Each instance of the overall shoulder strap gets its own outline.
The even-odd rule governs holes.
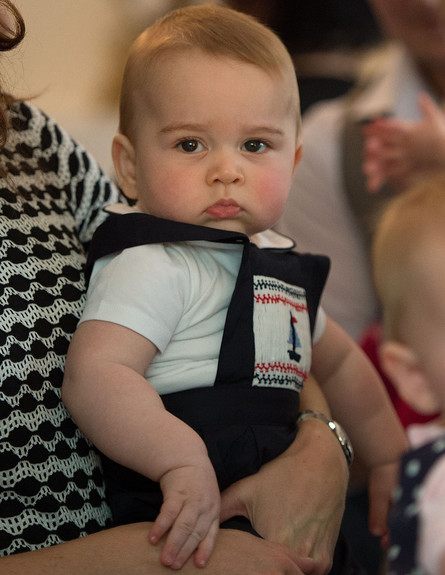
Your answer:
[[[127,248],[148,244],[171,242],[191,241],[195,240],[246,244],[250,241],[243,234],[162,219],[143,213],[136,212],[127,214],[112,214],[99,226],[94,235],[89,249],[86,267],[87,278],[89,278],[95,261],[102,257],[121,251]]]

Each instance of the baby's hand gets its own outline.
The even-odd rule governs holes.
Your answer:
[[[366,177],[367,189],[370,193],[378,192],[384,184],[388,183],[394,187],[397,191],[401,191],[406,185],[409,174],[414,170],[412,158],[412,148],[418,143],[413,138],[413,134],[416,124],[412,121],[389,118],[378,118],[365,126],[364,131],[365,140],[364,145],[364,154],[363,171]]]
[[[215,474],[211,462],[207,460],[195,466],[190,465],[171,470],[161,478],[160,483],[164,499],[160,512],[149,533],[150,542],[156,544],[166,532],[170,530],[161,554],[161,562],[165,565],[179,570],[196,549],[195,561],[196,567],[204,567],[207,563],[213,550],[220,523],[220,494]]]
[[[405,120],[393,118],[379,118],[368,124],[364,129],[365,141],[363,170],[367,179],[367,187],[369,192],[377,192],[384,183],[388,182],[398,191],[402,191],[412,183],[413,179],[427,171],[445,168],[445,114],[443,109],[438,107],[428,95],[422,94],[419,98],[420,121]]]
[[[369,481],[369,529],[372,534],[381,538],[382,546],[386,546],[388,536],[387,519],[388,513],[391,503],[392,493],[398,482],[399,464],[398,459],[397,461],[375,466],[370,470]]]

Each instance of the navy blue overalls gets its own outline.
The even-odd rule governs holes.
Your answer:
[[[165,220],[141,213],[113,214],[97,229],[90,248],[86,274],[90,274],[94,262],[101,257],[143,244],[200,240],[243,244],[243,255],[233,295],[227,313],[215,382],[207,388],[191,389],[161,396],[165,407],[196,430],[204,440],[222,490],[234,482],[257,471],[265,463],[276,457],[291,445],[296,435],[296,419],[299,408],[299,392],[308,370],[301,366],[302,348],[310,346],[318,306],[329,268],[329,259],[323,256],[304,255],[281,249],[259,249],[243,234]],[[115,524],[154,520],[160,509],[162,497],[158,484],[103,457],[104,474]],[[275,318],[282,305],[288,306],[282,312],[286,361],[262,357],[259,362],[254,333],[254,305],[264,305],[265,315]],[[298,327],[306,322],[308,327],[306,340]]]

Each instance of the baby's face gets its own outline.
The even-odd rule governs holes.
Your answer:
[[[139,100],[141,111],[132,144],[134,148],[136,185],[139,210],[159,217],[216,228],[241,232],[249,236],[273,226],[281,215],[288,195],[295,165],[299,157],[296,133],[296,112],[291,103],[292,95],[286,83],[278,77],[273,77],[256,66],[229,58],[211,56],[196,49],[162,59],[156,72],[156,79],[148,88],[143,101]]]
[[[445,282],[445,239],[442,232],[425,240],[415,256],[411,278],[409,292],[404,308],[401,313],[401,333],[403,340],[415,353],[418,359],[418,367],[422,372],[430,388],[432,405],[431,412],[441,411],[445,414],[445,294],[444,290]]]

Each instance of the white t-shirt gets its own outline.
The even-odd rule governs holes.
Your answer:
[[[218,358],[225,318],[235,284],[242,255],[242,246],[231,244],[212,244],[211,251],[205,247],[206,242],[190,242],[185,250],[182,244],[166,244],[144,245],[125,250],[117,255],[100,260],[94,269],[88,293],[87,302],[81,321],[96,319],[114,322],[129,328],[150,340],[159,349],[145,376],[160,394],[170,393],[183,389],[211,385],[215,379]]]
[[[221,344],[227,312],[233,293],[242,255],[243,245],[197,241],[191,242],[144,245],[124,250],[118,254],[103,258],[95,264],[89,287],[87,301],[81,322],[93,319],[113,322],[129,328],[150,340],[159,349],[145,375],[160,395],[186,389],[213,385],[216,375]],[[326,317],[319,313],[317,318],[316,339],[322,336]]]

